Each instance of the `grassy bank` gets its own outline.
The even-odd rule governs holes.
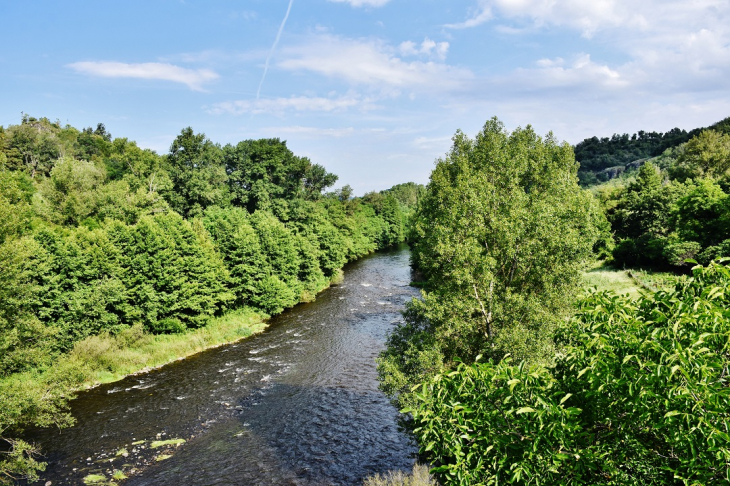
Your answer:
[[[115,381],[131,374],[145,372],[210,348],[236,341],[262,331],[266,327],[265,320],[267,316],[255,310],[244,308],[211,320],[207,326],[181,334],[153,335],[145,332],[140,324],[127,329],[114,336],[107,334],[89,337],[77,343],[71,352],[56,359],[53,365],[44,370],[34,370],[11,375],[0,380],[0,423],[6,427],[1,433],[9,430],[17,432],[26,424],[31,423],[41,426],[55,426],[64,427],[73,424],[73,419],[66,410],[66,404],[76,391],[103,383]],[[22,478],[21,472],[32,478],[37,477],[34,470],[42,471],[44,466],[36,462],[40,452],[33,445],[14,439],[8,443],[13,447],[8,451],[0,449],[5,455],[0,457],[0,484],[12,484],[14,478]]]
[[[141,325],[136,325],[114,336],[108,334],[90,337],[77,343],[71,353],[63,358],[86,368],[85,379],[82,385],[86,387],[118,380],[128,375],[147,371],[195,354],[210,348],[233,342],[262,331],[267,325],[263,322],[268,316],[252,309],[244,308],[214,319],[204,327],[180,334],[154,335],[144,332]]]
[[[596,289],[600,291],[612,291],[618,294],[627,294],[632,297],[637,297],[641,290],[654,292],[660,290],[671,290],[680,280],[688,278],[671,272],[661,272],[649,270],[633,269],[626,270],[617,268],[598,260],[583,272],[584,290]]]
[[[627,294],[636,298],[639,294],[639,285],[631,275],[629,271],[618,269],[608,265],[601,261],[597,261],[583,272],[584,288],[587,291],[594,288],[600,291],[612,291],[618,294]]]

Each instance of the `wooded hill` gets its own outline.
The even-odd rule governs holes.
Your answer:
[[[632,135],[626,134],[615,134],[610,137],[599,138],[595,136],[579,142],[574,148],[576,159],[580,165],[578,174],[581,185],[588,186],[609,180],[619,176],[627,170],[637,169],[646,160],[664,155],[676,157],[681,146],[704,130],[712,130],[727,134],[730,133],[730,116],[708,127],[702,128],[697,128],[687,131],[679,128],[675,128],[665,133],[640,131]]]

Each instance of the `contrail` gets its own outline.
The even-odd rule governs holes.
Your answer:
[[[290,12],[294,0],[290,0],[288,6],[285,16],[280,26],[276,37],[269,54],[266,60],[263,74],[257,91],[256,98],[258,101],[260,94],[260,92],[268,70],[269,66],[270,60],[277,46],[279,41]]]

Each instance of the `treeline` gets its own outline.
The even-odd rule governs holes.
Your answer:
[[[712,484],[730,481],[730,393],[727,386],[729,328],[727,312],[730,269],[716,263],[696,268],[692,278],[682,279],[674,291],[647,294],[636,300],[606,293],[592,294],[575,305],[581,290],[581,270],[600,255],[617,258],[633,240],[616,233],[637,228],[662,250],[662,265],[686,265],[684,247],[695,241],[695,253],[711,258],[723,253],[727,215],[724,182],[730,162],[730,136],[711,131],[700,132],[663,170],[647,163],[632,184],[606,184],[596,197],[578,186],[577,166],[571,146],[537,136],[530,127],[509,132],[493,118],[473,140],[457,131],[451,151],[438,162],[413,220],[413,263],[423,276],[422,297],[407,304],[404,322],[393,331],[379,360],[381,387],[400,406],[424,456],[434,467],[443,485],[501,484],[629,485]],[[667,203],[666,194],[681,194]]]
[[[704,130],[713,130],[722,133],[730,133],[730,117],[705,128],[698,128],[688,131],[679,128],[675,128],[665,133],[640,131],[632,135],[626,134],[615,134],[611,137],[593,137],[585,139],[577,144],[574,148],[576,159],[580,165],[578,175],[582,186],[590,186],[616,177],[622,174],[631,163],[631,168],[637,168],[644,160],[660,156],[664,154],[671,156],[676,148],[698,135]]]
[[[64,422],[63,402],[77,384],[71,380],[56,380],[29,396],[20,393],[13,377],[51,371],[57,359],[87,337],[107,333],[115,335],[140,324],[149,333],[179,333],[204,326],[213,317],[244,306],[272,315],[303,301],[308,301],[337,277],[344,263],[404,240],[404,230],[418,186],[408,185],[356,199],[348,186],[331,192],[324,192],[336,183],[337,176],[293,153],[278,139],[250,140],[222,147],[189,128],[182,130],[166,155],[159,155],[124,138],[113,138],[102,125],[82,130],[25,115],[21,124],[0,129],[0,409],[0,436],[9,459],[0,461],[0,477],[33,475],[32,447],[8,437],[30,423],[44,426]]]
[[[695,260],[704,265],[721,256],[730,256],[730,135],[706,129],[681,147],[676,156],[663,159],[661,167],[650,162],[640,168],[635,178],[598,186],[593,190],[605,210],[616,244],[611,253],[615,265],[622,267],[637,267],[680,271],[692,267],[686,260]]]

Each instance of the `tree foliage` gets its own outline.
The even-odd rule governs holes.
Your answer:
[[[582,301],[575,317],[560,328],[556,336],[562,348],[553,366],[545,367],[511,362],[462,364],[453,372],[441,374],[419,388],[412,411],[421,450],[437,467],[445,484],[562,484],[566,485],[599,484],[617,485],[720,484],[730,481],[730,395],[727,372],[728,367],[730,268],[715,263],[706,268],[696,267],[693,278],[678,285],[676,290],[645,295],[637,300],[599,292]]]
[[[279,139],[249,140],[222,148],[188,126],[174,139],[168,155],[159,155],[123,138],[114,139],[103,124],[81,130],[25,115],[21,124],[0,129],[0,455],[0,482],[34,477],[43,466],[33,445],[14,438],[26,426],[69,425],[64,407],[83,374],[71,369],[58,376],[55,368],[75,346],[106,333],[122,336],[133,328],[150,333],[178,333],[205,326],[213,317],[243,305],[272,315],[301,301],[309,301],[338,276],[344,263],[403,240],[404,214],[391,195],[377,211],[347,188],[328,194],[322,193],[338,179],[323,167],[293,153]]]
[[[579,284],[580,265],[590,254],[599,234],[597,225],[602,216],[592,198],[577,186],[576,165],[570,145],[558,143],[552,135],[541,139],[530,127],[507,133],[499,121],[492,118],[474,140],[457,131],[452,148],[446,158],[438,161],[416,215],[414,229],[413,262],[427,281],[423,299],[409,303],[405,324],[394,332],[379,363],[383,388],[391,395],[402,393],[401,400],[406,400],[409,388],[442,366],[449,367],[457,358],[471,363],[480,353],[496,359],[508,353],[536,362],[549,362],[555,352],[550,338],[554,326],[568,314],[573,293]]]

